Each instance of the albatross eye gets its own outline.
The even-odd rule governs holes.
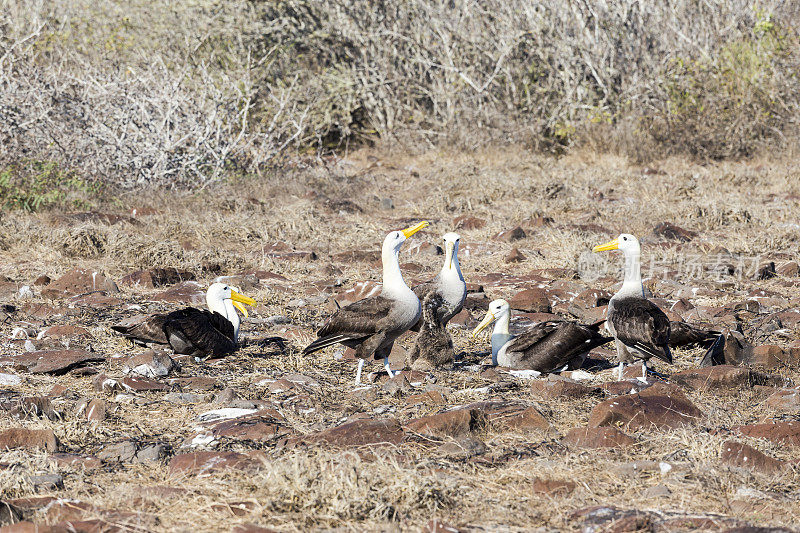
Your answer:
[[[627,237],[623,237],[623,241],[627,241]]]

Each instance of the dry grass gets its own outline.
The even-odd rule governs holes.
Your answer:
[[[330,351],[303,358],[298,351],[329,311],[327,304],[291,307],[289,301],[318,294],[312,283],[340,278],[344,289],[363,279],[379,279],[379,270],[365,263],[330,265],[329,254],[348,249],[374,249],[387,230],[424,217],[432,222],[430,231],[413,237],[438,243],[440,234],[452,229],[452,218],[465,213],[487,219],[486,228],[461,232],[466,246],[484,245],[489,252],[461,257],[467,282],[489,272],[527,273],[538,267],[575,268],[582,253],[608,237],[573,225],[591,223],[644,236],[660,221],[670,221],[700,233],[681,253],[706,250],[718,245],[740,254],[796,257],[800,249],[796,225],[800,170],[792,158],[768,157],[750,162],[701,165],[676,158],[658,163],[661,174],[646,173],[619,156],[578,153],[557,160],[508,147],[467,153],[434,150],[414,157],[403,153],[361,150],[322,166],[292,169],[264,180],[246,180],[207,188],[192,195],[141,193],[125,195],[102,209],[124,212],[131,207],[153,206],[159,213],[139,218],[141,224],[65,223],[52,214],[4,213],[0,230],[0,274],[26,284],[41,274],[56,276],[76,266],[100,268],[116,279],[135,268],[171,266],[193,270],[204,283],[216,276],[261,267],[288,277],[289,283],[265,282],[245,292],[260,301],[255,318],[281,314],[292,319],[289,327],[244,321],[245,336],[284,335],[290,339],[290,350],[282,356],[250,344],[232,357],[205,364],[184,361],[180,376],[209,375],[248,399],[282,400],[257,384],[259,377],[301,372],[322,383],[306,397],[282,402],[279,409],[296,432],[308,433],[336,425],[356,413],[373,413],[380,405],[402,421],[439,410],[435,405],[408,406],[402,398],[382,396],[373,401],[349,394],[354,363],[335,359]],[[66,487],[51,494],[91,502],[101,509],[138,510],[144,527],[158,531],[228,531],[234,523],[252,522],[289,532],[334,528],[342,530],[418,530],[432,517],[475,530],[576,529],[570,512],[593,504],[736,516],[753,523],[791,526],[800,522],[796,469],[774,477],[728,470],[718,460],[725,433],[710,431],[781,414],[764,406],[762,393],[748,390],[730,394],[688,393],[705,414],[698,427],[679,431],[633,432],[639,443],[627,450],[599,451],[566,449],[559,440],[568,429],[586,424],[596,399],[536,401],[524,381],[514,381],[506,392],[474,391],[490,384],[471,371],[435,371],[438,384],[449,387],[448,406],[486,399],[519,400],[538,407],[553,426],[550,432],[523,433],[488,430],[476,435],[488,444],[490,462],[447,459],[425,443],[408,443],[374,453],[313,448],[293,451],[269,445],[226,440],[220,448],[241,451],[257,448],[265,452],[264,467],[256,473],[227,472],[196,477],[173,477],[164,465],[109,465],[93,473],[59,466]],[[67,450],[95,454],[106,444],[127,439],[170,444],[174,452],[193,434],[193,418],[213,407],[207,403],[179,405],[163,401],[158,392],[117,399],[93,392],[89,377],[21,375],[24,383],[15,389],[27,395],[42,395],[61,383],[81,397],[104,397],[116,410],[96,428],[72,413],[74,400],[54,400],[65,414],[64,421],[0,419],[0,427],[52,428]],[[0,484],[4,498],[33,494],[26,475],[57,470],[43,453],[0,452],[0,462],[17,465],[17,470],[0,469]],[[94,348],[112,356],[141,352],[110,333],[108,325],[127,312],[120,307],[99,314],[90,310],[55,321],[83,325],[92,332]],[[779,278],[760,282],[735,279],[722,298],[696,297],[695,304],[714,305],[741,300],[753,286],[778,292],[789,301],[800,296],[795,284]],[[494,242],[491,236],[534,215],[552,216],[554,224],[530,230],[526,238],[513,244]],[[319,261],[284,261],[263,256],[260,248],[277,240],[318,252]],[[579,486],[568,496],[551,496],[532,492],[533,477],[574,480]],[[457,350],[476,363],[487,355],[485,339],[474,340],[458,328],[452,330]],[[744,511],[734,503],[742,487],[765,492],[764,511]],[[672,463],[672,472],[627,473],[623,465],[641,460]],[[742,439],[770,455],[795,462],[797,451],[764,441]],[[146,301],[154,291],[123,288],[122,298],[152,311],[166,306]],[[657,366],[669,373],[696,365],[699,350],[677,350],[675,367]],[[433,276],[441,257],[402,256],[423,266],[419,279]],[[344,213],[327,208],[327,199],[354,201],[364,212]],[[502,260],[512,246],[519,246],[529,261],[511,266]],[[673,492],[669,499],[649,498],[644,491],[662,483]],[[168,498],[142,488],[164,485],[187,490]],[[794,330],[790,339],[772,333],[765,341],[785,346],[799,338]],[[489,298],[513,294],[513,287],[488,287]],[[248,502],[247,512],[237,516],[225,504]],[[120,364],[113,359],[100,370],[120,376]],[[664,259],[677,265],[681,254],[671,249]],[[394,210],[379,207],[382,198],[392,198]],[[661,250],[644,244],[645,259]],[[595,382],[612,379],[607,370],[596,375]],[[781,372],[799,382],[797,369]],[[707,285],[704,280],[683,279],[686,283]],[[13,325],[1,325],[5,339]],[[5,353],[21,349],[8,344]]]

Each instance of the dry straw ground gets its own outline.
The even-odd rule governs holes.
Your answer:
[[[166,401],[164,392],[97,392],[90,376],[31,374],[12,365],[0,367],[0,372],[21,377],[21,384],[2,387],[2,395],[46,396],[58,384],[69,390],[50,399],[62,418],[0,416],[0,430],[17,427],[53,429],[63,452],[96,455],[115,442],[166,443],[169,455],[161,461],[142,463],[108,461],[93,469],[56,463],[44,451],[0,450],[0,500],[49,495],[83,501],[96,506],[72,517],[101,518],[134,531],[230,531],[236,524],[253,523],[283,531],[419,530],[434,517],[466,531],[579,530],[583,521],[572,512],[597,505],[691,515],[708,513],[762,525],[795,527],[800,520],[797,448],[732,434],[731,427],[771,418],[797,419],[797,407],[784,412],[764,402],[771,389],[743,387],[716,391],[684,390],[703,413],[698,425],[676,430],[621,428],[637,441],[624,449],[598,450],[568,447],[562,438],[569,429],[587,425],[590,411],[603,397],[541,399],[532,393],[530,382],[502,373],[496,378],[471,365],[487,362],[487,339],[471,339],[465,326],[450,329],[465,365],[430,373],[444,393],[444,403],[409,403],[408,398],[432,385],[426,382],[394,395],[375,385],[375,394],[352,392],[354,362],[336,358],[333,348],[304,358],[299,352],[332,309],[331,297],[362,280],[379,280],[379,269],[369,261],[333,260],[330,255],[347,250],[375,250],[387,231],[424,218],[433,224],[401,252],[408,280],[432,277],[442,257],[408,252],[414,241],[438,243],[440,234],[453,229],[453,218],[466,214],[487,220],[482,229],[463,230],[462,268],[468,282],[483,282],[488,299],[511,295],[531,283],[488,282],[491,272],[524,275],[541,268],[576,269],[584,252],[624,230],[643,237],[664,220],[698,233],[687,243],[657,240],[644,245],[645,277],[649,258],[658,254],[680,283],[710,290],[689,299],[695,306],[712,308],[744,301],[757,288],[775,295],[756,313],[737,313],[747,332],[771,311],[792,309],[800,296],[797,274],[760,281],[729,275],[718,282],[682,269],[682,257],[703,257],[719,245],[738,255],[783,261],[797,257],[800,173],[794,158],[764,157],[741,163],[699,164],[672,158],[646,170],[616,156],[574,154],[557,160],[514,147],[465,153],[433,150],[414,157],[399,152],[362,150],[315,165],[296,165],[262,180],[248,180],[209,187],[192,194],[134,192],[94,206],[97,211],[124,214],[137,207],[136,221],[65,217],[58,212],[0,214],[0,275],[8,276],[3,301],[20,309],[1,325],[3,356],[23,353],[23,344],[10,338],[19,325],[38,332],[55,323],[84,326],[91,338],[64,338],[108,357],[93,367],[115,378],[123,377],[121,357],[143,352],[112,333],[108,325],[135,312],[130,303],[150,312],[179,305],[152,301],[157,289],[121,287],[120,302],[107,307],[79,306],[61,316],[48,316],[36,307],[68,307],[69,300],[47,300],[35,286],[32,301],[16,291],[45,273],[54,279],[77,266],[100,270],[115,280],[139,268],[174,267],[190,270],[205,285],[217,275],[236,275],[251,269],[273,271],[287,280],[265,279],[241,289],[260,303],[242,330],[251,343],[230,357],[205,363],[184,359],[170,377],[212,377],[213,388],[190,401]],[[168,463],[196,434],[197,416],[222,405],[212,403],[213,395],[228,386],[243,400],[268,402],[291,435],[309,435],[359,417],[395,418],[401,422],[478,400],[517,401],[540,410],[551,430],[476,429],[469,437],[484,442],[488,450],[474,457],[448,455],[439,445],[452,439],[409,435],[402,444],[377,448],[289,447],[280,438],[260,440],[224,438],[196,449],[262,451],[255,470],[230,469],[198,475],[173,472]],[[791,465],[773,475],[732,468],[721,460],[722,443],[733,437]],[[300,372],[320,385],[273,393],[263,377],[275,378]],[[262,250],[277,241],[318,254],[315,261],[267,257]],[[105,399],[109,410],[103,421],[91,424],[76,407],[84,397]],[[526,237],[511,244],[492,237],[538,215],[552,218],[551,224],[526,226]],[[677,349],[675,366],[656,365],[666,376],[697,365],[701,350]],[[797,346],[798,330],[760,330],[758,343]],[[534,478],[575,482],[566,492],[547,494],[534,484]],[[33,487],[30,474],[60,473],[64,487]],[[41,524],[59,522],[56,512],[33,508],[26,517]],[[618,531],[658,530],[651,516]],[[784,367],[769,371],[800,383],[798,368]],[[609,370],[592,370],[591,385],[614,380]],[[576,284],[611,290],[615,279],[588,280]],[[286,338],[286,350],[256,342],[270,336]],[[513,246],[528,258],[519,264],[503,262]],[[671,464],[669,472],[647,462],[632,470],[634,460]],[[665,285],[653,284],[655,295],[670,298]],[[483,315],[479,307],[472,309],[468,327]],[[31,339],[38,348],[61,342]],[[284,324],[264,319],[277,315],[288,317]]]

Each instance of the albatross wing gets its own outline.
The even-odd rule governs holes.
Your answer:
[[[140,315],[126,319],[115,325],[111,326],[111,329],[123,335],[133,342],[140,344],[168,344],[167,337],[163,330],[163,326],[166,319],[167,315],[163,314],[154,314],[150,315]]]
[[[568,321],[546,321],[536,325],[512,340],[506,350],[507,354],[520,353],[520,359],[526,361],[525,367],[542,372],[551,372],[561,368],[575,357],[580,356],[614,339],[600,335],[595,328]]]
[[[307,355],[337,343],[342,343],[353,348],[358,347],[360,352],[370,355],[367,351],[377,349],[383,341],[385,337],[384,325],[393,308],[393,301],[381,295],[360,300],[338,310],[318,332],[318,338],[303,350],[303,354]]]
[[[234,328],[231,322],[218,313],[189,307],[167,314],[163,326],[163,331],[175,353],[194,355],[219,356],[229,354],[236,350],[237,345],[234,339]]]
[[[625,298],[615,304],[608,318],[612,323],[617,339],[626,346],[647,356],[659,358],[671,364],[672,356],[668,346],[670,335],[670,321],[663,311],[650,301],[642,298]]]

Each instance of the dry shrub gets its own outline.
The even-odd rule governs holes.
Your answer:
[[[263,81],[259,87],[253,85],[254,72],[270,62],[267,54],[256,56],[241,38],[248,28],[231,33],[232,26],[254,19],[246,2],[207,2],[172,7],[170,2],[97,3],[88,1],[44,0],[33,1],[3,0],[0,6],[0,141],[4,146],[0,164],[7,166],[31,159],[57,162],[66,168],[122,186],[149,184],[160,186],[201,185],[220,176],[223,172],[252,171],[269,162],[302,131],[304,116],[288,84],[272,88]],[[271,111],[261,105],[262,124],[249,119],[257,95],[272,103]]]
[[[515,142],[559,154],[577,143],[628,153],[642,159],[654,154],[682,152],[706,158],[746,156],[767,145],[796,145],[800,91],[795,75],[800,57],[797,27],[800,5],[782,0],[717,2],[693,1],[592,3],[581,0],[530,2],[523,0],[384,0],[378,3],[349,0],[200,0],[186,4],[167,1],[0,0],[0,171],[55,162],[64,171],[125,187],[147,185],[200,187],[223,176],[260,172],[300,149],[331,149],[380,139],[413,140],[428,145],[454,144],[471,149],[490,142]],[[23,186],[4,193],[16,205],[36,205]]]

